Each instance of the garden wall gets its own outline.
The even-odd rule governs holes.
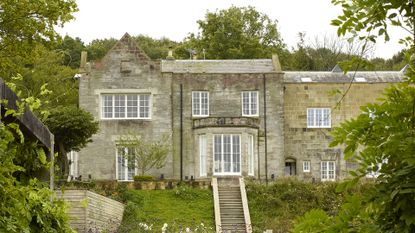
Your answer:
[[[72,228],[80,233],[93,232],[103,232],[103,231],[111,233],[116,231],[121,222],[124,210],[124,205],[111,199],[87,190],[66,190],[62,193],[61,191],[57,191],[57,198],[62,199],[69,203],[70,207],[68,212],[70,219],[70,224]]]

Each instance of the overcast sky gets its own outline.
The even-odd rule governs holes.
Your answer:
[[[336,28],[330,25],[330,21],[341,13],[341,9],[332,5],[330,0],[208,0],[82,0],[77,0],[79,12],[75,13],[76,19],[66,24],[64,28],[57,30],[63,35],[68,35],[72,37],[80,37],[86,44],[95,39],[100,39],[113,37],[119,39],[126,31],[131,35],[145,34],[154,38],[166,37],[179,42],[190,33],[198,31],[196,20],[203,19],[207,11],[213,12],[217,9],[226,9],[233,5],[238,6],[253,6],[260,12],[267,14],[270,18],[278,20],[278,28],[286,44],[291,48],[295,46],[298,41],[298,32],[305,32],[310,41],[317,36],[321,37],[325,36],[336,36]],[[378,41],[374,56],[389,58],[403,47],[397,43],[398,39],[404,35],[398,30],[393,30],[391,34],[391,41],[386,44],[382,41]]]

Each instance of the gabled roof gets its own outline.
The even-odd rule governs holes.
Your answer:
[[[353,82],[362,83],[388,83],[401,82],[406,77],[405,74],[399,71],[367,71],[349,72],[345,74],[341,72],[329,72],[297,71],[290,71],[284,73],[284,82],[287,83],[350,83],[353,79]]]
[[[137,61],[142,64],[147,65],[149,64],[154,65],[154,64],[150,57],[143,51],[132,37],[127,33],[125,33],[120,40],[116,42],[116,43],[107,53],[104,57],[103,59],[105,60],[107,56],[113,52],[126,50],[128,52],[134,55]]]
[[[269,73],[276,72],[274,68],[273,63],[271,59],[252,59],[248,60],[240,59],[235,60],[162,60],[161,67],[161,72],[182,73]]]

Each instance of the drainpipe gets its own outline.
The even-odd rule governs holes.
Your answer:
[[[180,84],[180,181],[183,181],[183,84]]]
[[[267,149],[267,116],[266,94],[266,77],[264,73],[263,75],[263,93],[264,99],[263,97],[264,103],[263,102],[264,108],[264,125],[265,143],[265,174],[266,184],[268,184],[268,166]]]

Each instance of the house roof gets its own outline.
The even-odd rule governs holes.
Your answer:
[[[257,59],[245,60],[242,59],[238,60],[161,60],[161,72],[168,73],[210,73],[214,74],[219,73],[270,73],[277,72],[272,59]],[[402,81],[405,77],[405,71],[367,71],[349,72],[345,75],[340,67],[336,66],[332,71],[325,72],[307,71],[284,71],[284,83],[350,83],[352,80],[357,83],[390,83]]]
[[[276,72],[274,68],[273,63],[271,59],[251,59],[249,60],[240,59],[236,60],[162,60],[161,67],[161,72],[182,73],[269,73]]]
[[[284,82],[287,83],[348,83],[352,81],[358,83],[389,83],[398,82],[402,81],[405,77],[404,72],[396,71],[367,71],[349,72],[345,74],[341,72],[317,72],[307,71],[303,72],[293,71],[287,71],[284,75]]]

